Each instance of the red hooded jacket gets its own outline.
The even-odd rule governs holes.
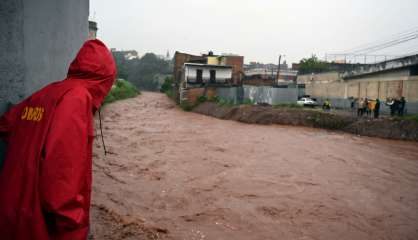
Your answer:
[[[111,88],[116,75],[116,68],[112,55],[104,44],[98,40],[92,40],[86,42],[69,68],[68,76],[65,80],[51,84],[29,97],[6,113],[0,120],[0,136],[8,142],[8,146],[4,165],[0,172],[0,239],[38,239],[42,240],[53,239],[86,239],[88,233],[92,170],[93,112],[98,109]]]

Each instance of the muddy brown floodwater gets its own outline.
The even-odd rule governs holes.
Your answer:
[[[251,125],[230,121],[226,121],[180,110],[164,95],[156,93],[144,93],[139,97],[111,104],[104,109],[104,138],[110,154],[104,157],[101,141],[96,141],[94,152],[94,169],[92,227],[93,239],[113,239],[244,240],[291,239],[301,240],[322,239],[328,240],[389,239],[418,239],[418,143],[386,140],[300,127]]]

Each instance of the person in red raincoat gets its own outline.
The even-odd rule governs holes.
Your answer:
[[[100,40],[92,40],[85,43],[74,60],[70,65],[67,78],[62,81],[50,84],[32,95],[14,107],[0,118],[0,137],[8,143],[5,161],[3,167],[0,171],[0,238],[5,240],[14,239],[22,240],[33,239],[46,240],[50,239],[71,240],[86,239],[89,231],[89,216],[92,174],[93,113],[99,108],[114,82],[116,74],[116,67],[112,56],[107,47]]]

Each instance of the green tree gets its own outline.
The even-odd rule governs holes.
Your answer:
[[[172,65],[171,61],[167,61],[158,57],[152,53],[146,53],[143,57],[139,59],[135,59],[127,60],[124,52],[115,51],[113,54],[117,67],[118,71],[118,78],[122,78],[127,80],[135,85],[138,89],[150,91],[159,91],[159,83],[156,79],[156,75],[164,75],[171,74],[172,70]]]
[[[299,66],[299,73],[302,74],[316,73],[325,72],[329,70],[329,66],[327,62],[322,61],[318,59],[316,55],[313,55],[309,58],[305,58],[300,61]]]

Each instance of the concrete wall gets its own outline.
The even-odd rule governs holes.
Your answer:
[[[0,32],[0,51],[4,54],[0,60],[0,102],[18,102],[49,83],[65,78],[70,63],[88,36],[89,0],[73,0],[69,1],[63,0],[1,0],[0,5],[0,27],[8,30]]]
[[[297,83],[300,84],[306,84],[315,82],[318,83],[332,82],[336,81],[341,80],[340,75],[338,72],[329,72],[325,73],[312,74],[298,75],[297,78]]]
[[[342,98],[346,97],[346,84],[344,83],[339,82],[323,83],[319,83],[315,82],[310,84],[306,84],[306,94],[312,96],[321,97],[325,97],[329,98],[334,97],[342,97]]]
[[[416,101],[418,102],[418,77],[416,77],[412,80],[403,82],[403,95],[405,96],[407,100]]]
[[[6,101],[16,102],[24,97],[24,74],[25,68],[23,46],[24,46],[23,35],[23,2],[18,0],[2,0],[0,3],[0,50],[1,54],[0,63],[0,105],[5,105]]]
[[[359,91],[353,96],[359,96],[357,95],[364,96],[374,98],[378,96],[382,99],[385,99],[389,97],[399,97],[404,96],[407,100],[412,101],[418,101],[418,76],[401,76],[395,77],[396,76],[377,78],[375,77],[359,79],[348,80],[346,81],[351,88],[355,88]],[[360,87],[360,90],[357,89]]]

